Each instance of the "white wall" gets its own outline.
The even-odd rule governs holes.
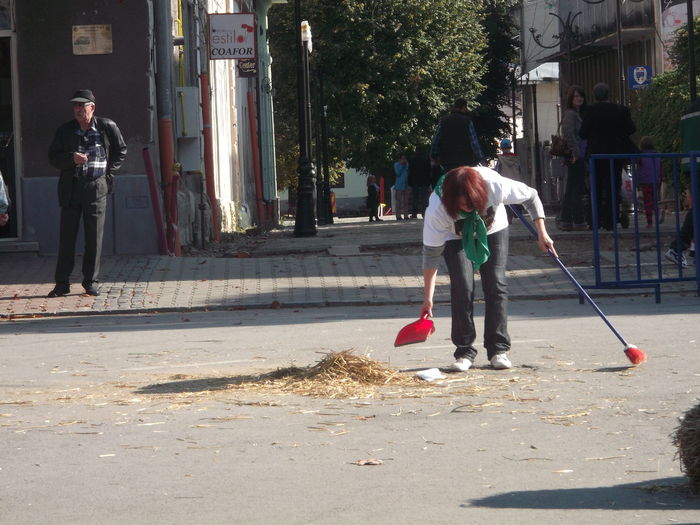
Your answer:
[[[367,175],[354,169],[348,169],[345,174],[345,183],[343,188],[330,188],[336,198],[336,208],[339,213],[354,211],[358,211],[365,206],[365,201],[367,194]],[[279,192],[281,206],[281,210],[287,210],[288,194],[288,190],[286,189]],[[387,186],[386,190],[388,193],[389,189]]]
[[[336,199],[349,198],[366,197],[367,193],[367,176],[354,169],[349,169],[345,174],[345,183],[343,188],[331,188],[331,191],[335,193]],[[280,199],[284,201],[288,201],[288,189],[279,191]]]
[[[560,110],[558,110],[559,98],[559,82],[543,82],[537,85],[537,112],[540,141],[551,140],[551,135],[557,134],[560,116]]]
[[[345,183],[343,188],[332,188],[332,190],[335,194],[337,199],[341,198],[358,197],[360,196],[365,197],[367,194],[367,174],[359,172],[354,169],[348,169],[345,174]]]
[[[212,94],[212,127],[216,190],[221,212],[221,231],[232,231],[250,228],[256,221],[255,196],[255,183],[252,165],[251,140],[248,122],[247,93],[250,87],[248,79],[236,78],[236,60],[210,60],[209,64],[210,78],[210,87]],[[208,8],[210,13],[233,13],[243,11],[239,2],[232,0],[209,0]]]

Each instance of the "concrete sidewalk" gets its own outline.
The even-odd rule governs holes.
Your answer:
[[[20,319],[1,325],[0,429],[4,438],[0,454],[0,524],[143,525],[215,524],[356,525],[432,524],[506,525],[700,524],[700,498],[690,496],[670,438],[682,413],[698,402],[700,360],[697,341],[698,302],[676,295],[654,308],[636,297],[604,298],[605,310],[617,327],[650,355],[647,364],[632,368],[614,337],[590,308],[569,300],[512,302],[508,313],[514,368],[498,372],[487,366],[483,351],[469,372],[449,374],[443,382],[384,387],[365,397],[311,397],[266,389],[258,375],[292,365],[311,366],[329,352],[350,349],[409,373],[451,363],[449,305],[438,305],[435,310],[436,331],[426,343],[393,348],[396,331],[415,317],[416,307],[396,305],[355,308],[315,308]],[[358,460],[379,459],[383,465],[358,466]],[[476,324],[483,327],[483,307],[477,304]]]
[[[11,317],[114,313],[160,312],[167,311],[355,305],[418,304],[422,302],[422,277],[420,249],[422,220],[396,221],[390,216],[384,222],[368,224],[364,218],[336,219],[336,224],[319,227],[315,237],[294,238],[292,225],[257,236],[243,236],[220,248],[217,253],[196,251],[188,257],[148,256],[116,256],[102,258],[100,297],[83,296],[80,284],[73,284],[72,294],[50,300],[45,296],[52,289],[55,258],[28,253],[0,253],[0,317]],[[508,274],[510,293],[512,299],[576,297],[577,293],[572,283],[548,256],[517,248],[518,242],[530,238],[524,226],[514,223],[511,228],[511,251]],[[596,283],[590,259],[582,261],[574,247],[559,254],[581,285],[590,286]],[[556,243],[577,241],[590,246],[591,232],[558,232],[552,222],[547,226]],[[449,300],[449,281],[443,267],[439,273],[435,299],[438,304]],[[663,285],[662,293],[694,293],[695,282],[681,282]],[[639,290],[589,290],[593,297],[605,294],[649,294],[651,288]],[[72,281],[80,283],[80,261],[78,257]],[[632,262],[633,253],[622,255]]]

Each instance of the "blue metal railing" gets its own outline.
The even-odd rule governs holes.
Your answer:
[[[660,302],[660,284],[696,280],[696,293],[700,296],[700,273],[697,269],[697,252],[700,222],[700,209],[693,205],[693,236],[696,248],[696,254],[686,270],[679,261],[674,271],[669,271],[673,266],[665,262],[663,254],[673,239],[679,247],[681,232],[681,204],[682,178],[688,179],[693,203],[700,202],[698,161],[700,150],[684,154],[655,153],[625,154],[592,154],[589,161],[591,193],[591,220],[593,233],[594,255],[595,288],[626,288],[638,287],[654,289],[656,302]],[[654,250],[651,257],[643,256],[642,238],[649,236],[640,232],[640,217],[644,217],[645,212],[638,199],[637,161],[644,158],[661,159],[672,165],[672,199],[662,200],[657,186],[653,184],[653,228]],[[620,252],[621,233],[618,223],[617,203],[621,192],[621,185],[626,183],[632,212],[633,230],[631,235],[635,260],[631,261]],[[604,215],[604,226],[612,231],[612,264],[603,264],[601,252],[601,210]],[[673,232],[661,229],[660,225],[669,204],[674,222]],[[617,175],[622,164],[631,166],[625,181],[621,180]],[[607,161],[607,173],[596,173],[596,161]],[[603,191],[603,204],[609,206],[611,210],[599,209],[598,194]],[[621,218],[629,217],[628,210],[622,210]],[[659,207],[664,204],[664,211]],[[691,267],[695,270],[692,276]]]

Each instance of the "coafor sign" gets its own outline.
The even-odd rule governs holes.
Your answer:
[[[209,56],[210,60],[225,59],[256,59],[256,22],[254,13],[222,13],[209,15]]]

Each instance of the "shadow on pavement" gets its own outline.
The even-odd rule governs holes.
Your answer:
[[[634,365],[628,365],[630,366],[610,367],[605,367],[592,370],[597,373],[617,373],[626,371],[632,369],[636,368],[636,366]]]
[[[385,319],[390,322],[390,330],[395,334],[409,319],[413,320],[418,316],[420,304],[416,302],[411,304],[349,304],[333,307],[301,306],[282,308],[244,308],[238,307],[206,308],[187,310],[135,312],[131,313],[96,312],[90,311],[82,315],[78,312],[69,313],[65,316],[43,317],[17,317],[4,322],[4,328],[8,331],[36,330],[49,333],[74,332],[105,332],[162,330],[248,326],[310,325],[349,320],[374,319]],[[616,316],[634,315],[641,319],[648,317],[652,323],[660,322],[655,317],[666,315],[695,314],[699,312],[696,298],[679,296],[665,301],[662,307],[654,306],[653,300],[633,298],[605,298],[597,301],[612,322],[616,323]],[[509,316],[511,320],[524,319],[597,319],[596,313],[586,304],[582,305],[575,298],[552,300],[512,300],[509,305]],[[450,323],[449,302],[436,302],[434,312],[435,322]],[[483,302],[476,302],[474,315],[480,318],[484,313]],[[601,368],[598,372],[615,372],[619,370]],[[600,330],[606,329],[600,320]],[[615,343],[611,343],[611,348],[616,348]]]
[[[693,495],[685,478],[675,477],[635,483],[602,487],[565,489],[539,490],[511,492],[470,501],[460,505],[465,508],[478,507],[509,509],[571,509],[634,510],[651,509],[658,510],[660,505],[668,506],[677,510],[700,509],[700,496]]]
[[[259,382],[261,379],[261,375],[240,375],[242,376],[221,377],[217,377],[197,379],[188,379],[148,385],[138,389],[134,393],[143,394],[173,394],[214,391],[225,390],[232,386]]]

